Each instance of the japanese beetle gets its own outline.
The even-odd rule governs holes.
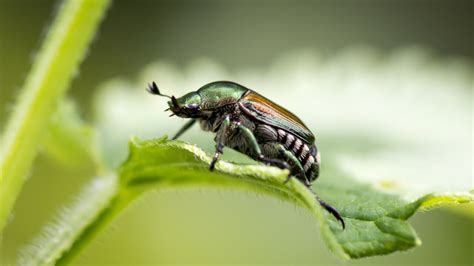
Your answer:
[[[203,130],[216,133],[216,151],[210,166],[211,172],[223,152],[224,146],[228,147],[245,154],[256,160],[266,164],[289,170],[289,177],[294,176],[310,189],[312,182],[319,176],[320,154],[316,147],[314,135],[300,119],[287,110],[254,91],[234,82],[226,81],[218,81],[204,85],[196,91],[188,93],[179,98],[161,94],[155,82],[150,83],[147,89],[150,93],[170,98],[168,110],[172,112],[171,116],[175,115],[184,118],[191,119],[171,139],[177,139],[198,120]],[[319,203],[345,227],[344,221],[337,210],[316,196]]]

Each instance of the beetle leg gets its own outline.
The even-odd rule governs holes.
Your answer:
[[[344,220],[338,211],[332,206],[325,202],[317,196],[315,192],[310,188],[310,190],[313,194],[321,206],[322,207],[332,215],[341,223],[343,231],[345,228],[345,224]]]
[[[291,175],[291,169],[290,165],[286,162],[282,160],[278,159],[267,158],[262,154],[261,149],[255,137],[255,136],[250,129],[240,124],[239,128],[243,134],[247,139],[250,143],[250,146],[253,148],[256,155],[257,160],[258,160],[267,164],[270,165],[276,166],[282,169],[288,169]]]
[[[192,119],[186,123],[171,139],[172,140],[174,140],[178,138],[179,137],[191,127],[196,121],[196,119]]]
[[[251,148],[254,150],[255,154],[257,154],[258,157],[263,154],[262,153],[260,147],[254,135],[250,129],[241,124],[238,127],[239,129],[247,139],[250,143]]]
[[[223,152],[223,149],[225,145],[225,140],[227,136],[228,131],[230,124],[230,120],[229,116],[227,116],[222,123],[217,133],[216,140],[216,151],[210,165],[210,171],[213,171],[216,164],[220,157]]]
[[[278,144],[280,145],[277,145],[277,148],[282,155],[288,160],[292,162],[296,167],[297,168],[296,173],[292,172],[291,174],[298,174],[304,178],[304,182],[303,182],[307,187],[311,186],[311,183],[307,180],[304,169],[297,157],[291,152],[285,148],[282,144]],[[284,183],[286,183],[291,179],[291,175],[289,175],[287,179],[286,179]]]
[[[268,158],[261,154],[260,156],[259,154],[258,160],[272,166],[275,166],[282,169],[287,169],[289,172],[288,176],[291,176],[291,167],[287,162],[283,161],[284,160]]]

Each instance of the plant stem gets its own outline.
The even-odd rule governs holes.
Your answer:
[[[92,228],[103,228],[105,223],[111,220],[110,214],[118,214],[120,209],[116,210],[121,204],[117,204],[123,193],[119,193],[117,184],[119,179],[114,175],[105,175],[107,176],[96,177],[91,180],[78,195],[74,197],[71,203],[62,206],[61,211],[45,226],[40,234],[27,246],[20,251],[17,264],[22,265],[51,265],[56,264],[56,261],[62,257],[64,253],[69,254],[73,253],[77,254],[82,246],[69,252],[72,245],[75,245],[78,237],[84,235],[80,240],[84,241],[94,236],[89,228],[93,224]]]
[[[77,232],[82,234],[77,236],[76,241],[72,245],[70,249],[66,250],[61,256],[55,263],[57,265],[69,265],[91,242],[96,236],[106,228],[117,215],[121,213],[122,209],[128,206],[132,199],[127,193],[118,193],[111,201],[109,205],[104,209],[101,212],[87,227],[83,232]]]
[[[1,167],[0,176],[0,234],[6,225],[9,215],[25,180],[37,152],[38,147],[44,135],[51,116],[55,110],[59,99],[63,96],[85,55],[98,26],[109,4],[109,0],[65,0],[49,31],[29,74],[28,75],[14,111],[7,124],[2,143],[0,162]]]

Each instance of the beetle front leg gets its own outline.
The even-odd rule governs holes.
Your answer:
[[[225,145],[225,141],[227,136],[230,124],[230,120],[229,116],[227,116],[222,123],[217,133],[216,140],[216,151],[210,165],[210,171],[214,171],[215,165],[223,152],[223,149]]]
[[[186,123],[172,138],[172,140],[175,140],[176,139],[189,129],[196,121],[196,119],[192,119]]]
[[[291,173],[291,169],[290,165],[286,162],[282,160],[269,158],[266,157],[262,154],[261,149],[252,131],[248,128],[242,125],[238,125],[240,130],[247,139],[249,142],[254,151],[257,156],[257,160],[269,165],[275,166],[282,169],[286,169],[290,171],[290,175]]]

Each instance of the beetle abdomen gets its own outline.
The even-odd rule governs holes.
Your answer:
[[[286,149],[293,153],[300,163],[304,170],[306,178],[311,181],[317,178],[319,171],[320,158],[316,147],[314,144],[310,146],[299,138],[281,129],[277,130],[278,139],[277,139],[279,143],[283,144]]]

